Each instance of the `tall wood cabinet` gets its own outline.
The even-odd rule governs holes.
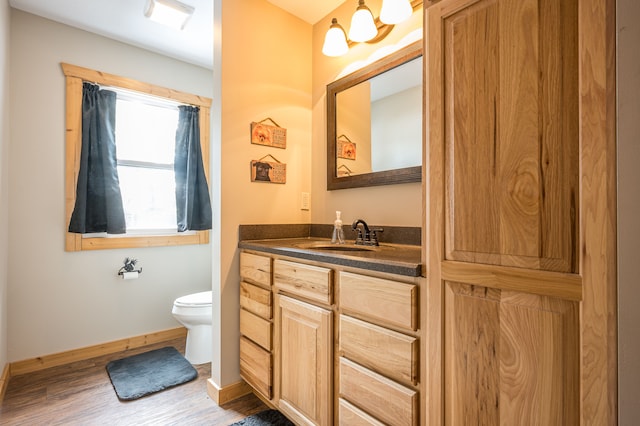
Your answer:
[[[577,425],[581,423],[614,424],[615,414],[615,358],[610,345],[615,344],[615,263],[613,246],[615,201],[606,193],[615,187],[615,168],[606,160],[612,149],[611,134],[591,114],[606,114],[610,95],[607,77],[610,44],[600,44],[584,33],[592,22],[597,33],[611,11],[605,2],[570,0],[444,0],[425,3],[426,101],[427,138],[425,256],[428,283],[425,294],[427,367],[423,379],[429,388],[423,406],[427,425],[501,424]],[[601,186],[593,187],[594,172]],[[604,75],[589,75],[594,70]]]

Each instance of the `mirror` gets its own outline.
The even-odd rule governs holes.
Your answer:
[[[331,190],[412,182],[420,182],[422,173],[422,124],[423,86],[422,41],[418,41],[384,58],[327,85],[327,189]]]

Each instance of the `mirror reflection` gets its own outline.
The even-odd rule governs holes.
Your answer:
[[[422,106],[422,58],[419,57],[336,94],[336,129],[337,133],[336,146],[337,177],[384,171],[421,165]]]
[[[422,164],[423,77],[422,42],[419,41],[327,85],[327,189],[329,190],[412,182],[421,182]]]

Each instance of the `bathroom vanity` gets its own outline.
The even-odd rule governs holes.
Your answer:
[[[379,247],[357,247],[351,243],[333,247],[328,239],[310,238],[290,238],[285,239],[245,240],[240,242],[240,306],[240,363],[242,376],[266,402],[277,408],[298,424],[383,424],[414,425],[419,423],[419,396],[421,391],[419,291],[424,279],[421,275],[420,246],[383,244]]]

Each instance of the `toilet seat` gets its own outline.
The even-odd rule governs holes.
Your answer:
[[[183,307],[203,307],[212,305],[212,290],[203,292],[191,294],[177,298],[174,302],[174,306]]]

